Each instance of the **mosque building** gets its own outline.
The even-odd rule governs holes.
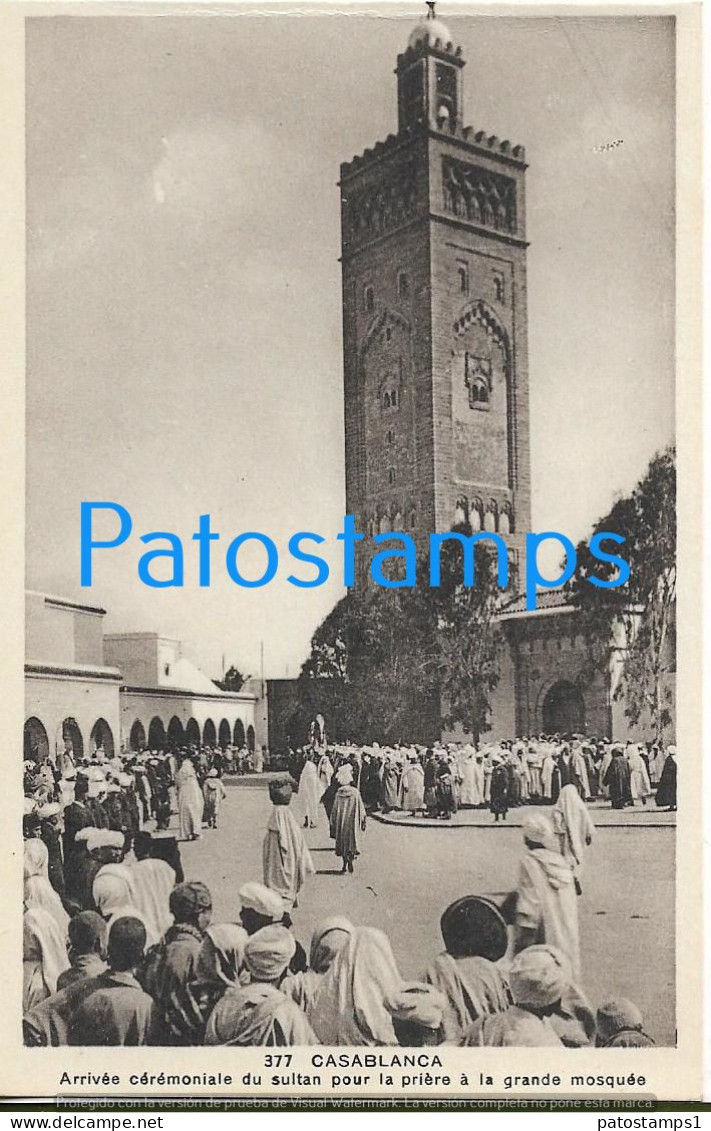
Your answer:
[[[410,532],[416,540],[465,522],[473,529],[503,536],[520,577],[523,573],[525,536],[531,529],[531,493],[527,322],[526,153],[524,147],[464,124],[464,59],[462,49],[429,2],[427,16],[417,24],[396,64],[398,130],[340,167],[341,192],[346,505],[358,528],[372,535],[393,531]],[[575,732],[626,739],[629,726],[614,692],[619,675],[619,650],[612,644],[607,665],[594,667],[576,614],[559,591],[542,593],[538,611],[527,611],[523,598],[509,603],[499,618],[507,643],[492,707],[492,738],[544,732]]]

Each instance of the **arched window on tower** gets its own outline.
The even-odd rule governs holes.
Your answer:
[[[467,521],[468,504],[466,498],[463,497],[458,499],[455,507],[454,524],[457,525],[464,525]]]
[[[464,261],[459,261],[457,265],[457,272],[459,284],[459,289],[462,294],[469,294],[469,271],[468,266]]]
[[[484,530],[488,532],[496,532],[497,526],[497,506],[495,501],[491,500],[488,505],[484,517]]]
[[[469,523],[473,532],[476,533],[482,531],[483,519],[483,505],[481,499],[477,498],[472,502],[469,513]]]
[[[469,389],[469,402],[470,408],[481,409],[488,409],[490,400],[490,392],[488,383],[484,377],[479,376],[470,382]]]
[[[506,503],[502,507],[499,518],[499,532],[504,535],[513,534],[514,530],[513,512],[510,504]]]
[[[364,288],[363,297],[363,305],[366,313],[372,313],[374,309],[374,288],[369,285]]]

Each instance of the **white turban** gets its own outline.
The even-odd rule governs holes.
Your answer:
[[[244,962],[253,978],[263,981],[275,981],[282,975],[288,966],[296,950],[296,941],[292,933],[283,925],[273,924],[258,931],[248,939],[244,951]]]
[[[544,945],[535,945],[522,950],[514,959],[511,965],[508,979],[515,1005],[539,1008],[551,1005],[560,1000],[570,985],[570,977],[569,966],[564,956],[555,948]]]
[[[676,756],[677,752],[677,746],[672,744],[667,747],[667,754],[669,755]]]
[[[38,814],[41,819],[47,819],[58,815],[61,811],[61,807],[59,803],[53,802],[48,802],[39,807]]]
[[[275,922],[279,922],[284,914],[284,903],[282,898],[279,894],[263,884],[256,882],[252,882],[243,886],[239,892],[239,898],[242,907],[251,909],[261,915],[271,919]]]
[[[339,768],[336,774],[336,779],[340,785],[348,785],[352,783],[353,779],[353,768],[348,762]]]
[[[92,889],[92,895],[98,911],[106,918],[114,914],[118,909],[133,905],[133,895],[130,869],[122,864],[108,864],[101,868],[94,879]]]
[[[412,982],[403,984],[401,989],[387,1005],[393,1019],[417,1024],[427,1029],[436,1030],[442,1028],[443,1016],[447,1003],[445,996],[431,985],[422,983]]]
[[[90,852],[103,847],[123,848],[125,843],[124,834],[116,830],[98,829],[92,829],[87,841],[87,847]]]
[[[527,844],[536,844],[553,851],[559,851],[559,844],[556,838],[552,822],[546,815],[541,813],[528,815],[522,820],[522,827],[524,838]]]

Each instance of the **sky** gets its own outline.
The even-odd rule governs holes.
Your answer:
[[[262,643],[266,677],[297,675],[315,628],[343,593],[336,539],[345,510],[338,174],[340,164],[396,129],[395,63],[424,4],[342,12],[268,15],[246,10],[188,15],[66,16],[27,20],[27,585],[106,607],[106,631],[154,631],[184,641],[189,655],[214,677],[233,662],[246,674],[259,675]],[[466,56],[464,122],[526,146],[531,438],[534,530],[560,530],[575,541],[638,481],[652,455],[674,438],[674,30],[671,18],[467,16],[462,5],[437,8]],[[93,587],[80,588],[79,506],[83,500],[112,500],[129,509],[134,531],[123,547],[95,554]],[[226,575],[223,550],[232,538],[248,529],[268,533],[283,554],[277,578],[262,589],[240,589]],[[181,537],[186,555],[184,589],[151,589],[139,582],[140,535],[165,529]],[[332,576],[320,589],[297,589],[287,583],[286,543],[298,529],[323,533]],[[213,550],[212,585],[200,589],[195,529],[204,512],[222,537]],[[259,576],[264,560],[257,548],[239,557],[244,575]],[[99,538],[115,532],[97,523]]]

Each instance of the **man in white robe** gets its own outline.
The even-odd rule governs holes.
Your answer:
[[[263,862],[264,884],[282,897],[285,909],[290,910],[296,905],[298,894],[304,883],[307,875],[315,873],[315,866],[301,830],[288,807],[292,793],[292,786],[289,780],[270,782],[269,793],[273,803],[263,843]]]
[[[515,946],[517,952],[534,944],[545,943],[560,949],[570,962],[574,981],[578,982],[580,975],[580,953],[577,899],[573,871],[569,862],[561,855],[552,823],[545,814],[527,816],[523,823],[523,832],[526,849],[522,858],[516,896],[515,924],[517,928]]]
[[[630,745],[626,752],[630,770],[630,786],[633,803],[640,799],[645,807],[648,798],[652,795],[652,791],[647,767],[641,755],[638,745]]]
[[[304,814],[304,827],[313,829],[317,827],[319,815],[321,797],[324,791],[321,787],[321,783],[315,763],[309,756],[305,761],[299,781],[298,796],[301,808]]]
[[[279,988],[296,948],[295,939],[288,929],[280,925],[272,925],[263,928],[249,937],[244,950],[244,963],[251,979],[249,985],[229,987],[213,1010],[207,1022],[204,1045],[225,1045],[242,1047],[259,1046],[296,1046],[315,1045],[317,1041],[304,1013],[295,1002],[286,996]]]
[[[553,825],[560,842],[561,852],[572,868],[576,883],[576,889],[580,895],[580,881],[584,856],[587,848],[593,841],[594,827],[586,807],[573,783],[563,786],[552,812]]]
[[[204,807],[204,798],[198,782],[194,766],[190,760],[186,758],[176,776],[176,784],[178,795],[179,835],[182,840],[195,840],[200,838],[202,834],[202,822]]]
[[[483,765],[481,757],[470,743],[464,747],[460,768],[461,784],[460,791],[460,804],[464,806],[478,807],[484,804],[483,777]]]

